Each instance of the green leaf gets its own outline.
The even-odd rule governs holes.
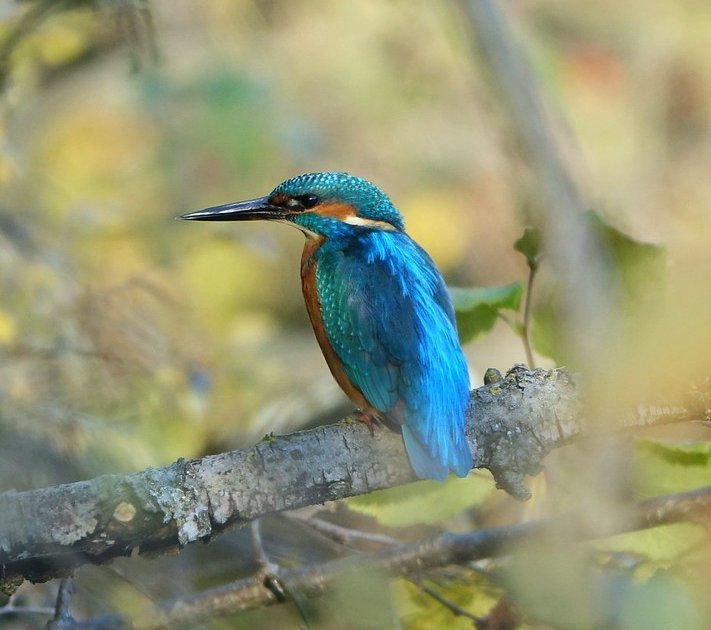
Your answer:
[[[565,353],[562,343],[562,336],[560,332],[562,324],[561,310],[555,302],[551,299],[545,301],[542,306],[533,311],[531,337],[533,346],[538,354],[552,358],[560,365],[566,364]]]
[[[584,548],[552,543],[546,544],[532,544],[512,556],[501,572],[501,578],[511,598],[522,615],[534,619],[540,624],[557,628],[603,628],[661,630],[668,628],[700,629],[704,627],[699,609],[687,585],[668,573],[659,572],[650,579],[641,582],[627,571],[602,570],[591,562]]]
[[[443,484],[433,481],[421,481],[399,487],[376,491],[362,496],[350,498],[345,501],[349,508],[355,511],[373,516],[383,525],[391,527],[405,527],[418,524],[437,524],[464,510],[478,505],[494,491],[494,485],[491,480],[478,474],[471,474],[465,478],[449,477]]]
[[[636,557],[638,561],[634,569],[634,575],[636,579],[646,580],[653,576],[656,572],[678,566],[679,559],[692,551],[705,537],[705,532],[700,526],[689,523],[677,523],[644,530],[629,532],[591,543],[596,550]]]
[[[646,498],[686,491],[711,484],[711,442],[696,442],[676,443],[647,440],[637,442],[630,463],[630,473],[635,493],[641,498]],[[703,529],[691,523],[678,523],[644,531],[632,532],[616,536],[596,544],[597,548],[611,551],[633,553],[644,559],[635,569],[635,576],[641,579],[647,578],[662,569],[679,566],[680,557],[693,562],[689,554],[705,536]]]
[[[502,568],[496,580],[505,587],[514,605],[524,615],[553,628],[591,628],[604,626],[596,624],[596,606],[590,595],[591,570],[581,548],[568,545],[557,545],[552,541],[539,544],[535,542],[518,550]]]
[[[651,440],[638,442],[634,451],[631,463],[632,478],[636,492],[644,498],[685,491],[711,484],[711,442],[671,443]]]
[[[395,608],[403,627],[409,630],[429,630],[435,628],[447,628],[447,630],[472,630],[472,620],[464,616],[458,616],[417,585],[403,578],[394,579],[391,587]],[[442,576],[433,576],[422,582],[446,600],[474,615],[484,618],[501,598],[502,593],[492,585],[490,580],[478,573],[463,570],[461,566],[456,580]]]
[[[624,308],[630,303],[655,297],[658,289],[663,282],[666,259],[666,249],[664,245],[656,243],[645,243],[633,238],[614,227],[597,211],[591,210],[585,214],[591,230],[597,239],[597,243],[603,256],[607,261],[609,278],[613,286],[611,288],[618,291]]]
[[[634,316],[644,309],[650,308],[659,297],[659,291],[664,285],[666,258],[666,249],[662,244],[643,243],[625,234],[608,223],[598,212],[592,210],[585,213],[585,219],[599,249],[606,273],[608,298],[620,313],[634,323]],[[561,296],[553,292],[543,300],[539,298],[540,307],[535,310],[533,315],[532,338],[534,348],[541,355],[553,358],[559,364],[569,363],[562,341],[561,329],[564,318]]]
[[[640,583],[625,573],[611,576],[606,574],[600,588],[600,608],[605,614],[598,627],[610,627],[622,630],[666,630],[670,628],[683,628],[687,630],[700,630],[706,626],[701,611],[687,584],[668,573],[659,573],[649,580]]]
[[[500,310],[505,309],[517,311],[519,307],[522,294],[522,284],[518,281],[507,285],[495,287],[477,287],[465,288],[453,287],[449,289],[456,315],[460,341],[464,343],[473,339],[488,331],[494,326]]]
[[[385,570],[370,567],[367,571],[353,569],[348,570],[337,576],[326,597],[316,598],[301,598],[301,606],[308,622],[300,627],[331,628],[391,628],[396,627],[397,618],[394,610],[390,588],[390,577]],[[252,627],[248,625],[238,627]]]
[[[522,235],[514,242],[514,249],[524,255],[526,258],[529,268],[535,271],[539,267],[542,255],[541,248],[541,234],[539,230],[530,226],[526,226]]]

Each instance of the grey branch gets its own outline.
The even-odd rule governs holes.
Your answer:
[[[211,537],[229,527],[242,525],[265,514],[309,506],[403,484],[414,480],[399,434],[384,427],[375,427],[373,436],[363,424],[347,419],[336,424],[268,439],[248,448],[194,460],[180,460],[169,466],[126,475],[107,475],[91,480],[23,492],[10,491],[0,495],[0,586],[7,591],[23,579],[41,581],[68,574],[76,565],[99,563],[137,551],[156,553]],[[523,478],[539,471],[543,457],[552,449],[574,438],[583,428],[575,381],[563,370],[530,370],[516,365],[505,378],[472,391],[466,432],[477,467],[491,470],[499,486],[520,499],[529,497]]]
[[[180,460],[169,466],[126,475],[107,475],[91,480],[23,492],[0,493],[0,590],[10,593],[24,580],[42,581],[66,575],[81,564],[106,562],[132,553],[164,553],[198,540],[208,540],[225,529],[240,526],[267,514],[318,504],[415,481],[399,434],[384,427],[375,427],[373,434],[362,424],[347,418],[339,423],[264,440],[252,447],[193,460]],[[472,391],[467,417],[467,436],[476,467],[490,470],[498,486],[520,500],[530,496],[523,479],[538,472],[547,453],[586,434],[580,391],[573,377],[563,369],[545,370],[514,366],[504,378],[492,368],[486,373],[484,386]],[[707,418],[708,411],[675,407],[638,407],[619,419],[623,428]]]
[[[100,563],[135,552],[162,553],[198,540],[207,540],[229,527],[240,526],[266,514],[309,506],[407,483],[414,480],[399,434],[384,427],[375,427],[373,436],[363,424],[347,419],[336,424],[268,439],[248,448],[194,460],[180,460],[169,466],[126,475],[108,475],[91,480],[23,492],[10,491],[0,495],[0,589],[10,593],[23,579],[42,581],[69,574],[73,568],[88,563]],[[486,385],[472,391],[468,412],[467,435],[477,468],[489,468],[499,486],[520,500],[529,497],[524,477],[538,473],[546,453],[577,438],[585,429],[581,403],[575,381],[564,369],[532,371],[517,365],[500,381],[489,372]],[[644,413],[637,424],[649,424],[650,416]],[[634,424],[632,411],[624,426]]]

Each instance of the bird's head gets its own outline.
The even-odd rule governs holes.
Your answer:
[[[215,221],[232,220],[272,220],[291,223],[303,230],[306,234],[326,237],[341,233],[349,227],[404,231],[403,218],[386,195],[377,187],[366,180],[341,172],[325,172],[301,175],[284,181],[265,197],[213,207],[183,215],[182,219]]]

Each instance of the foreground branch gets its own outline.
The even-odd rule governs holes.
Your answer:
[[[100,563],[137,550],[155,553],[209,538],[229,526],[240,525],[266,514],[318,504],[414,481],[400,436],[384,427],[376,427],[373,436],[363,424],[347,420],[332,425],[269,439],[249,448],[188,461],[180,460],[170,466],[127,475],[107,475],[92,480],[19,493],[11,491],[0,495],[0,588],[9,591],[23,579],[41,581],[68,574],[72,568],[89,562]],[[547,452],[573,439],[583,427],[575,383],[564,370],[530,370],[517,365],[503,379],[489,378],[486,386],[473,390],[468,411],[467,435],[477,467],[491,470],[499,486],[518,498],[528,498],[523,476],[537,473]]]
[[[581,541],[681,521],[697,519],[711,511],[711,486],[699,490],[662,497],[643,502],[618,517],[607,522],[603,518],[591,529],[589,521],[579,515],[476,531],[464,534],[446,533],[414,543],[399,545],[375,552],[339,559],[317,566],[284,571],[279,578],[288,590],[309,596],[322,594],[333,581],[348,571],[377,568],[402,575],[419,574],[429,569],[497,556],[511,550],[512,544],[537,537],[548,537],[559,543]],[[135,625],[136,629],[147,630],[162,627],[193,627],[198,621],[281,602],[271,590],[254,578],[248,578],[207,591],[175,604],[168,609]]]
[[[130,628],[134,630],[157,630],[161,628],[191,628],[210,619],[288,601],[290,593],[301,598],[321,595],[336,580],[349,572],[377,569],[404,576],[417,576],[428,570],[502,555],[512,551],[512,545],[522,542],[553,540],[558,544],[576,542],[683,521],[705,521],[711,508],[711,486],[692,491],[660,497],[642,502],[608,519],[597,519],[594,524],[579,513],[553,519],[481,530],[460,534],[447,532],[418,542],[391,546],[385,549],[330,561],[319,565],[281,571],[277,578],[287,598],[278,595],[261,574],[212,589],[147,612],[143,618],[128,622],[117,616],[111,618],[116,628]],[[97,627],[89,620],[76,628]]]

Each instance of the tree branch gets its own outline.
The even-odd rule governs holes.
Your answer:
[[[337,424],[268,439],[248,448],[189,461],[180,460],[169,466],[126,475],[107,475],[92,480],[23,492],[6,492],[0,496],[0,586],[11,591],[12,582],[22,578],[39,581],[66,575],[72,568],[89,562],[98,563],[133,552],[158,552],[210,537],[230,526],[241,525],[265,514],[322,503],[414,481],[399,434],[377,426],[373,437],[364,425],[347,419]],[[531,371],[517,365],[503,380],[472,391],[467,433],[477,467],[491,469],[499,485],[518,498],[528,498],[523,476],[538,472],[541,460],[549,450],[575,437],[582,427],[574,380],[563,370]]]
[[[263,515],[331,501],[414,481],[399,434],[377,426],[373,436],[363,424],[347,419],[336,424],[269,439],[248,448],[125,475],[107,475],[92,480],[29,491],[0,493],[0,589],[10,593],[25,579],[41,581],[66,575],[75,567],[88,563],[102,563],[134,551],[156,553],[165,552],[198,540],[206,540],[229,527],[240,526]],[[498,486],[521,500],[529,497],[523,477],[539,472],[544,455],[578,437],[585,429],[575,381],[564,369],[531,371],[516,365],[503,379],[473,390],[468,411],[467,435],[477,468],[490,469]],[[649,424],[650,415],[632,412],[623,424]],[[660,414],[661,421],[668,421],[668,415]]]

